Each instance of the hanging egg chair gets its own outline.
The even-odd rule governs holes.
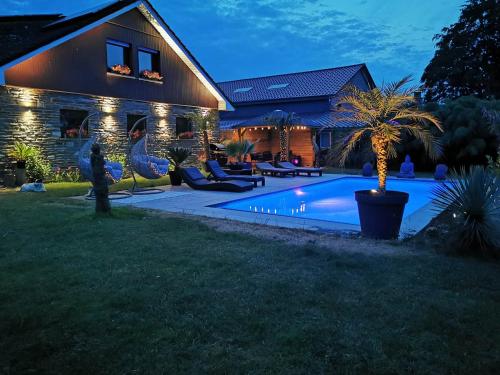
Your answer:
[[[80,149],[78,155],[78,164],[80,172],[83,178],[93,184],[94,179],[93,176],[90,158],[92,145],[97,142],[97,135],[93,134]],[[112,162],[105,160],[105,168],[108,184],[112,185],[120,181],[123,176],[123,167],[121,163],[116,162]],[[93,117],[97,115],[97,113],[93,113],[85,118],[82,122],[79,129],[79,141],[81,146],[82,140],[82,136],[85,124]],[[109,199],[122,199],[130,196],[129,192],[115,192],[109,194]],[[88,199],[95,199],[94,191],[92,187],[86,197]]]
[[[129,146],[129,162],[132,175],[134,182],[131,192],[133,194],[153,194],[165,192],[164,190],[159,188],[139,188],[136,178],[136,174],[146,179],[151,180],[158,179],[167,175],[169,170],[170,163],[168,159],[162,159],[148,154],[148,142],[152,140],[147,131],[146,120],[152,116],[144,116],[133,125],[128,134]],[[134,144],[132,144],[132,137],[141,122],[144,122],[144,129],[145,133],[143,137]]]

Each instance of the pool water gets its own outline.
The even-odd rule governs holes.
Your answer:
[[[377,188],[377,178],[346,177],[330,181],[287,190],[218,204],[216,207],[233,210],[302,218],[328,221],[359,225],[359,219],[357,205],[353,193],[358,190],[369,190]],[[438,182],[423,180],[411,180],[387,179],[387,189],[401,191],[409,193],[409,200],[404,212],[404,218],[410,215],[431,202],[431,193]]]

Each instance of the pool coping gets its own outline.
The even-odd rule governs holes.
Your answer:
[[[300,229],[312,231],[333,232],[360,232],[359,225],[315,219],[303,218],[245,211],[241,211],[223,208],[216,206],[231,202],[256,197],[307,186],[319,184],[343,178],[367,178],[362,176],[339,174],[326,174],[322,177],[266,178],[266,187],[260,187],[244,193],[210,192],[193,190],[185,185],[179,187],[165,186],[166,195],[170,192],[181,192],[186,193],[181,196],[150,198],[143,202],[137,200],[130,204],[126,200],[113,202],[117,205],[129,205],[140,208],[158,210],[168,212],[222,219],[294,229]],[[430,202],[414,212],[403,220],[400,233],[401,238],[412,236],[421,231],[439,212]],[[411,181],[435,181],[428,178],[420,178],[418,179],[403,179]]]

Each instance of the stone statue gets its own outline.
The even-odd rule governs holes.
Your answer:
[[[108,195],[109,194],[108,183],[106,175],[104,158],[100,152],[100,148],[99,144],[93,144],[91,149],[92,153],[90,159],[93,176],[93,187],[96,199],[96,205],[95,207],[96,213],[111,213],[111,207]]]

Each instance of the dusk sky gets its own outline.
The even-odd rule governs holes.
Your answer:
[[[167,22],[216,81],[221,81],[258,76],[325,68],[366,62],[377,84],[398,79],[410,73],[418,80],[434,52],[433,36],[444,27],[456,22],[465,0],[225,0],[152,0],[151,2]],[[101,4],[104,0],[2,0],[0,4],[0,14],[72,13]]]

